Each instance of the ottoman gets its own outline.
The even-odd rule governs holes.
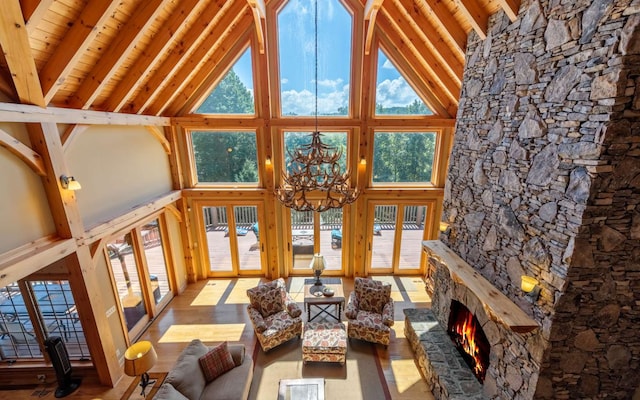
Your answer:
[[[342,322],[308,322],[304,324],[303,332],[302,357],[305,364],[309,361],[324,362],[339,362],[343,366],[346,360],[347,344],[347,336],[345,326]]]

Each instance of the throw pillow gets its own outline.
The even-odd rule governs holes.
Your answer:
[[[265,291],[262,291],[256,294],[255,301],[258,305],[257,309],[258,309],[264,318],[284,310],[284,305],[282,299],[282,289],[277,287],[273,287]]]
[[[227,346],[227,342],[226,341],[212,349],[206,354],[198,359],[207,383],[211,382],[219,376],[235,367],[235,364]]]

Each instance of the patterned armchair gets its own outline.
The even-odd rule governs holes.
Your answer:
[[[376,343],[380,343],[386,347],[390,341],[391,326],[394,324],[394,304],[391,296],[391,286],[390,284],[379,281],[357,277],[354,282],[354,291],[351,292],[345,312],[345,314],[348,319],[348,330],[347,334],[349,338],[354,338]]]
[[[284,342],[289,340],[296,336],[300,337],[302,332],[302,321],[301,317],[302,311],[297,304],[286,291],[285,281],[281,278],[247,290],[247,294],[250,300],[247,310],[257,336],[262,348],[265,352]]]

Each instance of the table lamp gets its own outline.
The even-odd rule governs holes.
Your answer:
[[[148,372],[154,365],[157,360],[157,354],[151,342],[147,341],[141,341],[130,346],[125,352],[125,374],[129,376],[141,376],[140,386],[142,387],[141,395],[144,397],[146,396],[145,392],[147,385],[156,383],[154,381],[150,381]]]
[[[322,282],[320,280],[320,276],[322,272],[325,268],[325,264],[324,257],[319,253],[315,253],[317,254],[314,254],[313,258],[310,264],[310,267],[314,272],[316,280],[314,283],[314,286],[322,286]]]

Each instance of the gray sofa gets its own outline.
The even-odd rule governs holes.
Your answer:
[[[228,347],[236,366],[207,384],[198,360],[202,356],[211,350],[198,339],[194,339],[183,351],[178,358],[174,366],[168,374],[163,384],[153,398],[155,400],[197,400],[201,399],[232,400],[247,399],[253,375],[253,361],[250,355],[246,355],[244,344],[229,344]]]

